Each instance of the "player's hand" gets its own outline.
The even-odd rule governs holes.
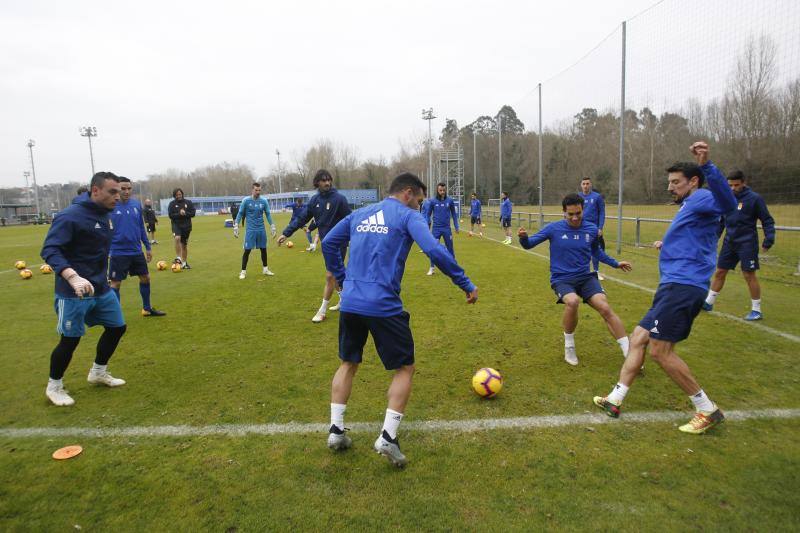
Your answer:
[[[278,236],[277,242],[278,246],[282,245],[287,239],[287,238],[285,235],[281,234],[279,238]]]
[[[82,298],[86,295],[90,296],[94,296],[94,287],[89,281],[81,277],[76,273],[66,279],[78,298]]]
[[[690,146],[690,151],[694,156],[696,163],[701,166],[708,162],[710,151],[707,143],[703,141],[697,141]]]
[[[234,224],[233,229],[233,234],[235,238],[238,238],[239,236],[239,229],[238,224]]]
[[[146,261],[148,263],[150,263],[152,260],[152,252],[149,250],[148,249],[145,253]]]
[[[527,238],[528,236],[527,230],[525,228],[521,227],[520,227],[517,234],[519,238]]]
[[[277,230],[275,224],[272,224],[270,228],[272,238],[274,239],[277,233]]]
[[[471,292],[467,293],[466,299],[466,303],[469,304],[473,304],[477,302],[478,298],[478,289],[476,286],[475,289]]]
[[[181,216],[185,216],[186,215],[186,211],[184,209],[180,209],[179,213]]]
[[[618,268],[624,271],[625,272],[629,272],[632,270],[632,266],[630,262],[626,261],[619,261],[618,264]]]
[[[653,246],[655,248],[658,250],[660,250],[661,249],[663,245],[663,241],[657,240],[659,241],[654,241]]]

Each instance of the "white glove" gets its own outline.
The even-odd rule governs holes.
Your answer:
[[[234,224],[233,229],[234,237],[237,238],[239,237],[239,229],[238,224]]]
[[[87,280],[81,277],[77,274],[73,274],[71,277],[66,280],[79,298],[83,298],[84,295],[93,296],[94,292],[94,288],[92,284]]]
[[[276,236],[277,232],[275,224],[272,224],[270,228],[271,234],[271,236],[274,238]]]

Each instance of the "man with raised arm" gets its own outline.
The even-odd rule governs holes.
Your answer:
[[[722,174],[709,159],[709,148],[706,142],[697,141],[690,148],[696,163],[684,162],[675,163],[667,169],[668,189],[679,208],[662,241],[656,241],[654,245],[660,252],[659,259],[660,281],[651,307],[633,331],[628,356],[621,370],[619,380],[606,397],[594,396],[593,403],[615,419],[620,415],[621,406],[643,363],[646,350],[650,346],[650,356],[689,397],[697,411],[689,422],[679,427],[680,431],[695,434],[701,434],[724,420],[723,413],[700,386],[687,365],[675,352],[676,345],[689,336],[693,322],[704,302],[717,257],[717,232],[721,216],[727,216],[736,209],[736,199]],[[706,181],[709,189],[702,188]]]

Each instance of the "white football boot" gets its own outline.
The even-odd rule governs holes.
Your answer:
[[[323,312],[318,311],[311,320],[314,323],[320,323],[325,320],[326,316]]]
[[[262,274],[268,276],[272,276],[276,275],[267,267],[269,266],[265,266],[262,270]]]
[[[566,362],[572,366],[577,366],[579,363],[578,358],[576,354],[576,350],[574,346],[569,347],[565,346],[564,352],[565,356],[564,358]]]
[[[91,384],[105,385],[109,387],[118,387],[126,384],[125,380],[114,377],[106,371],[104,372],[97,372],[90,370],[87,381]]]
[[[239,275],[239,279],[242,280],[244,280],[246,277],[246,271],[244,270],[242,270]]]
[[[402,469],[407,463],[407,459],[400,449],[397,439],[393,442],[390,440],[389,436],[384,430],[373,445],[376,452],[385,457],[395,466]]]
[[[63,387],[63,385],[52,385],[48,384],[46,391],[47,398],[56,406],[69,406],[74,405],[75,401],[67,392]]]

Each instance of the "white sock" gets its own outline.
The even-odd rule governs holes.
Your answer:
[[[331,411],[331,424],[342,430],[344,429],[344,415],[346,408],[346,404],[330,403]]]
[[[99,374],[105,373],[107,370],[107,365],[99,365],[95,363],[94,363],[91,369],[91,372]]]
[[[715,410],[716,408],[714,404],[708,397],[705,392],[701,389],[699,392],[691,396],[690,395],[690,399],[698,411],[711,412]]]
[[[607,400],[614,404],[618,406],[621,405],[624,399],[628,392],[629,387],[625,385],[620,382],[618,382],[609,394]]]
[[[574,336],[574,334],[575,333],[571,334],[564,332],[565,347],[575,347]]]
[[[48,384],[47,388],[51,390],[53,390],[59,388],[63,388],[63,378],[61,379],[55,380],[51,378],[48,379]]]
[[[626,336],[623,337],[616,340],[616,342],[620,345],[623,355],[623,356],[627,358],[629,349],[629,338]]]
[[[246,274],[246,270],[241,270],[240,274]]]
[[[319,314],[325,315],[329,302],[329,300],[325,299],[323,299],[320,307],[318,313]]]
[[[398,427],[404,415],[398,412],[387,408],[383,428],[383,430],[387,432],[387,433],[392,440],[396,439]]]
[[[717,296],[718,296],[719,292],[716,292],[712,290],[709,290],[706,300],[705,300],[707,304],[712,305],[714,304]]]
[[[754,311],[761,312],[761,299],[753,299],[752,301],[751,299],[752,306],[752,310]]]

